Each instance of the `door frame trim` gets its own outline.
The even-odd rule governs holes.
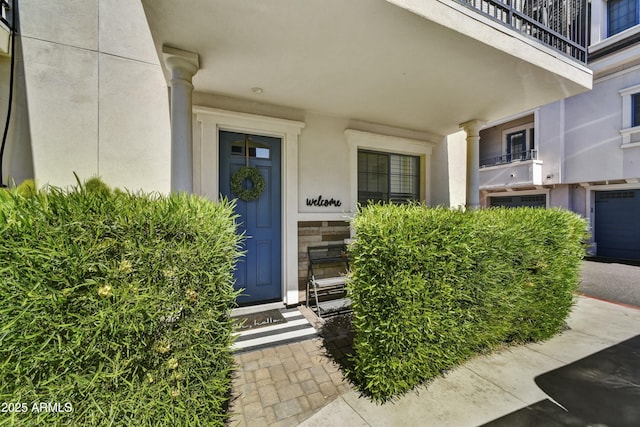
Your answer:
[[[282,259],[282,292],[283,302],[288,305],[299,304],[298,283],[298,248],[297,233],[298,211],[298,152],[299,136],[306,123],[302,122],[199,106],[193,106],[194,117],[193,148],[193,192],[214,201],[218,201],[219,189],[219,131],[222,130],[281,138],[281,213],[282,245],[281,249]]]

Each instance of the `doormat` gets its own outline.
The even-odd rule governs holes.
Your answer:
[[[244,319],[244,328],[238,328],[235,335],[236,339],[232,347],[233,353],[247,352],[287,344],[317,337],[317,332],[309,322],[297,308],[276,310],[271,310],[250,316],[239,316],[234,319]]]
[[[287,322],[287,321],[278,309],[271,310],[239,316],[233,318],[239,332],[276,325]]]

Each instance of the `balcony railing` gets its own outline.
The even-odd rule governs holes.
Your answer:
[[[516,161],[537,160],[537,149],[525,150],[527,151],[516,152],[499,156],[482,159],[480,161],[480,168],[486,167],[512,163]]]
[[[12,18],[13,0],[0,0],[0,21],[10,29],[12,29],[13,24],[12,23],[13,19]]]
[[[587,62],[587,36],[588,32],[587,13],[587,0],[454,0],[481,13],[526,35],[533,38],[550,47],[583,63]]]

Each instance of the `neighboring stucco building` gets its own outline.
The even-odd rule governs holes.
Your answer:
[[[600,256],[640,260],[640,43],[640,2],[636,0],[592,0],[591,5],[591,24],[588,66],[595,72],[593,90],[505,119],[488,124],[480,133],[480,182],[482,205],[487,206],[513,206],[521,205],[569,208],[589,219],[592,227],[593,240],[592,253]]]
[[[162,192],[179,191],[195,192],[215,200],[221,195],[234,198],[234,178],[244,165],[258,171],[265,187],[254,200],[239,200],[238,212],[249,236],[246,259],[238,268],[238,284],[247,289],[246,303],[277,301],[296,305],[303,297],[307,245],[342,241],[349,236],[348,220],[359,200],[420,200],[433,205],[479,206],[478,133],[483,124],[590,90],[593,74],[585,65],[586,1],[567,2],[563,14],[545,22],[538,6],[549,1],[515,2],[513,7],[496,0],[307,0],[275,0],[263,2],[219,0],[88,0],[47,2],[20,0],[15,48],[0,56],[0,117],[5,117],[12,60],[15,73],[12,116],[3,163],[3,180],[34,177],[39,184],[69,185],[75,182],[73,171],[82,179],[98,174],[111,186]],[[0,33],[9,34],[7,19]]]

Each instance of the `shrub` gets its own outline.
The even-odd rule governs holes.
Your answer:
[[[459,211],[415,205],[372,205],[361,209],[352,223],[357,238],[351,246],[351,275],[348,287],[353,307],[354,347],[352,377],[361,391],[379,401],[384,401],[434,377],[473,355],[505,343],[547,339],[560,330],[572,306],[579,277],[579,263],[584,253],[583,241],[587,236],[586,222],[568,211],[536,209],[502,209]]]
[[[217,204],[186,194],[166,196],[113,192],[96,178],[69,191],[51,187],[45,192],[13,190],[0,192],[0,377],[0,402],[14,403],[0,415],[0,424],[28,426],[43,425],[88,425],[185,426],[224,425],[230,387],[232,324],[229,313],[236,296],[232,284],[234,263],[240,252],[232,203],[223,201]]]

